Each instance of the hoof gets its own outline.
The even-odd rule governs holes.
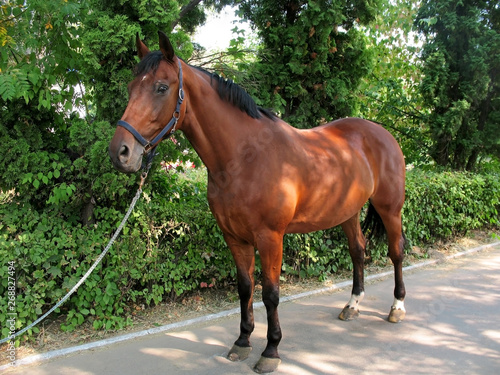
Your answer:
[[[232,361],[234,362],[239,361],[243,361],[248,358],[249,355],[252,349],[252,347],[251,346],[247,347],[242,347],[235,345],[233,345],[233,346],[229,352],[227,358]]]
[[[348,306],[346,306],[339,315],[339,319],[344,321],[348,321],[353,320],[359,317],[359,310],[357,309],[351,308]]]
[[[392,308],[388,318],[388,321],[394,323],[398,323],[404,320],[406,314],[405,310],[401,309],[398,309]]]
[[[261,355],[261,357],[257,363],[254,367],[254,371],[259,374],[272,372],[276,370],[281,362],[281,358],[272,358],[262,357]]]

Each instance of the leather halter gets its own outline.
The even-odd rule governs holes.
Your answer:
[[[158,143],[163,139],[166,135],[174,132],[180,115],[180,110],[184,99],[183,82],[183,77],[181,63],[180,59],[178,60],[179,70],[179,94],[175,110],[171,119],[158,135],[149,141],[144,138],[132,125],[125,121],[121,120],[117,121],[117,126],[121,126],[130,132],[136,139],[145,149],[144,153],[147,154]]]

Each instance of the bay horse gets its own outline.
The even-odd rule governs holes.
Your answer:
[[[307,130],[300,130],[292,127],[267,110],[260,108],[243,89],[230,80],[189,65],[176,56],[171,43],[165,33],[159,32],[160,51],[151,52],[137,35],[136,42],[140,62],[136,68],[134,80],[128,85],[129,102],[110,143],[109,152],[113,164],[120,172],[131,173],[140,170],[142,157],[174,130],[182,131],[208,169],[208,203],[236,263],[241,312],[240,335],[227,355],[231,361],[245,360],[251,351],[250,336],[254,328],[253,306],[255,249],[259,252],[262,266],[262,298],[267,311],[267,345],[254,369],[258,373],[273,372],[280,363],[278,348],[282,335],[278,317],[279,281],[282,267],[283,237],[285,233],[306,233],[341,225],[348,239],[349,250],[353,263],[353,284],[351,298],[338,317],[343,320],[355,319],[359,313],[359,305],[364,295],[364,257],[366,242],[360,223],[360,212],[366,202],[370,202],[369,211],[380,218],[387,234],[389,253],[395,272],[394,300],[388,320],[397,323],[405,317],[404,299],[405,293],[402,272],[404,237],[402,233],[401,212],[405,195],[405,164],[402,152],[393,136],[380,125],[358,118],[345,118]]]

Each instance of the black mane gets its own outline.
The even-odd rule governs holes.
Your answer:
[[[217,90],[220,98],[237,107],[242,111],[247,113],[251,118],[258,119],[264,115],[270,119],[275,121],[276,117],[270,110],[257,106],[253,98],[242,88],[233,81],[234,80],[224,78],[215,73],[211,73],[204,69],[199,67],[192,67],[211,77],[212,82],[215,81],[217,85]]]
[[[270,119],[275,121],[276,117],[271,111],[258,106],[248,93],[230,79],[226,79],[214,73],[209,72],[203,68],[190,66],[196,69],[211,77],[211,80],[216,82],[218,94],[221,99],[237,107],[242,111],[246,113],[251,117],[255,119],[259,119],[264,115]],[[146,55],[135,68],[134,72],[135,76],[143,75],[150,71],[156,71],[163,58],[163,55],[161,51],[155,51]]]
[[[162,59],[163,59],[163,55],[161,51],[155,51],[147,54],[139,63],[135,68],[134,71],[135,76],[143,75],[151,71],[156,72]]]

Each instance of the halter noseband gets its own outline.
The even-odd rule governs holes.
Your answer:
[[[117,126],[121,126],[130,132],[136,139],[145,149],[145,154],[149,153],[150,150],[154,148],[156,144],[162,140],[168,132],[172,133],[175,129],[180,115],[180,110],[182,103],[184,99],[183,82],[183,77],[181,63],[179,59],[178,63],[179,67],[179,94],[176,107],[171,120],[167,124],[159,134],[150,141],[148,141],[131,125],[127,121],[120,120],[117,122]]]

